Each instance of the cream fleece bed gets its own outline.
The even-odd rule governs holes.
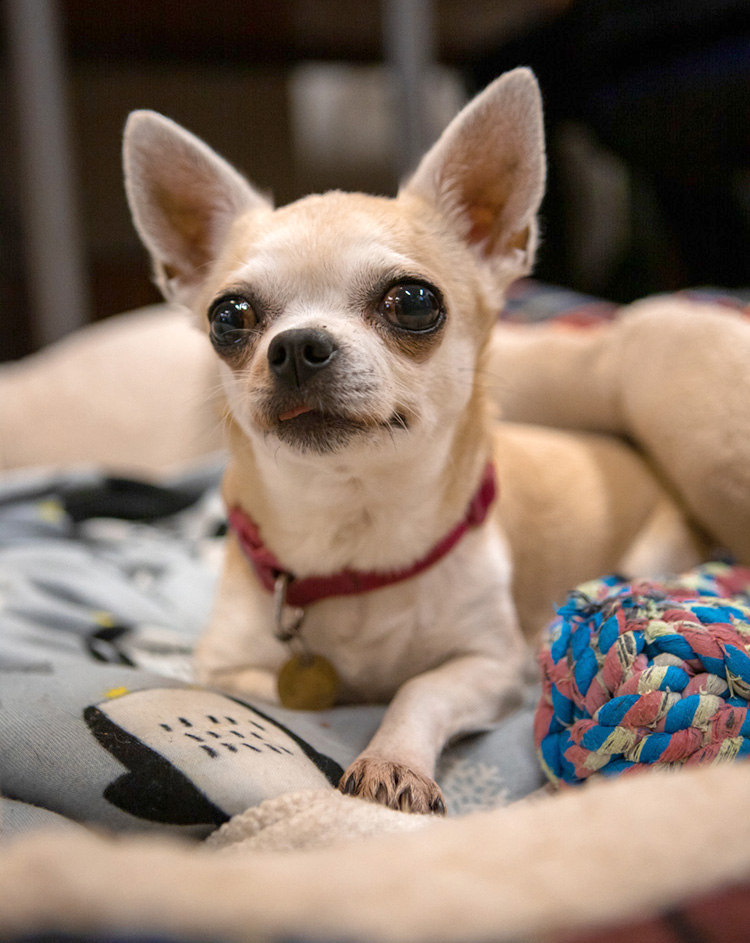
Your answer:
[[[314,766],[321,774],[262,795],[245,812],[231,809],[203,843],[187,842],[158,827],[149,835],[134,835],[107,821],[67,815],[61,829],[54,811],[9,836],[20,809],[6,801],[0,826],[0,939],[26,941],[41,933],[68,933],[73,940],[358,941],[652,940],[745,939],[750,929],[750,820],[747,814],[750,768],[744,763],[595,782],[554,795],[543,790],[514,803],[445,820],[404,815],[337,794],[326,781],[324,760]],[[26,362],[0,369],[0,466],[6,469],[4,485],[24,489],[32,476],[27,466],[43,466],[58,482],[83,465],[160,479],[220,448],[220,423],[210,401],[215,382],[210,354],[179,314],[160,307],[106,322]],[[0,673],[0,713],[8,709],[10,689]],[[115,713],[102,709],[94,718],[105,732]],[[124,685],[112,674],[113,704]],[[182,692],[184,682],[171,678],[163,687]],[[46,793],[55,797],[54,770]],[[3,755],[0,751],[0,793],[3,786]],[[559,348],[552,362],[561,367]],[[518,393],[520,380],[507,388]]]

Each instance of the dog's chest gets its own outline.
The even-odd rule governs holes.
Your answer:
[[[480,651],[497,654],[502,650],[510,601],[507,586],[509,571],[506,558],[498,549],[494,537],[487,532],[471,535],[443,561],[421,575],[389,587],[359,595],[326,600],[309,607],[302,630],[305,642],[311,650],[326,657],[334,664],[341,682],[341,699],[345,701],[386,701],[407,679],[436,667],[457,654]]]
[[[326,657],[334,664],[341,683],[341,701],[388,701],[405,680],[434,666],[437,652],[444,648],[441,636],[445,631],[432,605],[426,604],[414,587],[397,587],[377,591],[360,596],[325,601],[309,608],[303,628],[304,640],[311,650]]]

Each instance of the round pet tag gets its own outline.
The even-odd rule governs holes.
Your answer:
[[[323,710],[332,707],[336,699],[339,684],[336,672],[332,664],[324,657],[306,653],[293,655],[280,669],[277,680],[277,687],[281,703],[284,707],[301,710]]]

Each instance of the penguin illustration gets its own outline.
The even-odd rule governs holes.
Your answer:
[[[108,784],[103,797],[119,809],[144,820],[175,825],[219,825],[253,805],[285,793],[336,785],[343,771],[338,764],[257,709],[227,696],[201,689],[173,687],[142,690],[113,689],[102,702],[84,709],[84,720],[99,743],[127,768],[127,772]]]

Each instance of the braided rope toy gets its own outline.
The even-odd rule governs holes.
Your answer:
[[[544,684],[535,719],[534,737],[543,768],[553,784],[581,782],[596,772],[615,774],[648,768],[719,762],[750,754],[750,569],[712,562],[672,580],[627,582],[614,576],[586,583],[571,593],[549,628],[539,656]]]

